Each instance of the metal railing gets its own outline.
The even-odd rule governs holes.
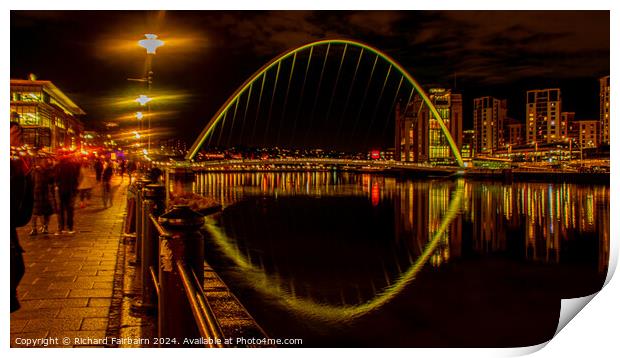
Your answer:
[[[177,261],[176,266],[180,274],[185,292],[192,308],[192,312],[202,337],[207,338],[211,337],[213,339],[207,341],[206,345],[211,348],[219,348],[224,347],[224,337],[219,323],[215,317],[198,279],[193,271],[189,272],[184,263]]]
[[[203,288],[204,274],[204,239],[199,229],[204,221],[204,217],[185,206],[177,206],[163,214],[165,202],[165,189],[161,186],[150,184],[143,181],[133,186],[129,200],[133,201],[129,208],[132,212],[126,223],[126,233],[131,235],[130,228],[135,230],[136,278],[140,279],[142,300],[136,304],[147,312],[157,311],[158,337],[175,338],[178,344],[189,346],[224,347],[224,335]],[[189,338],[191,343],[184,343]]]

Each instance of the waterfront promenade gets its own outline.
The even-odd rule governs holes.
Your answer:
[[[104,209],[101,198],[101,189],[95,188],[89,205],[81,209],[77,200],[75,210],[75,234],[53,235],[57,228],[56,214],[49,224],[50,234],[46,235],[29,236],[31,225],[17,229],[21,244],[25,251],[24,256],[26,273],[18,288],[18,296],[22,308],[11,314],[10,321],[11,347],[41,347],[47,344],[54,347],[107,346],[101,340],[119,329],[115,326],[119,320],[111,317],[118,316],[119,312],[110,312],[113,296],[115,272],[125,213],[128,178],[122,183],[120,177],[112,177],[113,206]]]

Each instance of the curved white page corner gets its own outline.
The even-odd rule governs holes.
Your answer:
[[[587,296],[575,298],[561,300],[561,309],[558,324],[554,337],[591,301],[598,293],[598,292]]]

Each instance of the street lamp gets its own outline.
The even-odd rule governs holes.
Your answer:
[[[142,112],[136,112],[136,115],[135,115],[138,120],[142,120],[142,119],[144,116]]]
[[[140,46],[146,49],[148,55],[149,54],[155,54],[157,48],[163,46],[164,44],[165,43],[157,38],[158,36],[154,34],[145,34],[146,39],[141,39],[143,40],[138,41],[139,46]]]
[[[141,106],[144,106],[153,99],[150,98],[146,95],[140,95],[136,100],[136,102],[140,103]],[[137,112],[140,113],[141,115],[141,112]]]
[[[147,83],[148,94],[150,94],[152,85],[152,59],[156,52],[156,49],[164,45],[164,42],[158,38],[158,36],[154,34],[145,34],[145,39],[139,40],[138,45],[146,49],[147,58],[146,59],[146,76],[145,76]],[[148,126],[149,132],[151,128],[150,116],[147,118]],[[148,141],[148,148],[150,151],[150,135]],[[150,104],[147,108],[147,112],[150,113]],[[140,102],[143,106],[149,101],[143,102],[145,103]]]

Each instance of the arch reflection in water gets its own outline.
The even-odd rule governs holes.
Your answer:
[[[197,176],[191,190],[219,199],[226,209],[221,215],[213,217],[207,227],[212,245],[239,268],[235,278],[283,306],[312,316],[335,321],[349,320],[379,307],[393,299],[410,280],[412,272],[419,273],[422,268],[415,263],[425,262],[425,271],[441,270],[448,264],[498,255],[522,262],[538,262],[551,265],[578,264],[605,274],[609,249],[609,188],[602,186],[580,186],[569,184],[516,183],[512,185],[463,181],[403,181],[382,176],[324,171],[320,172],[256,173],[210,173]],[[585,279],[571,285],[594,287]],[[332,216],[341,216],[340,220],[328,220]]]
[[[323,320],[336,321],[342,321],[352,319],[378,308],[391,300],[409,284],[429,259],[436,259],[438,249],[445,241],[449,226],[460,210],[464,189],[464,182],[462,179],[457,181],[449,203],[442,218],[436,220],[436,227],[428,229],[432,231],[432,237],[425,245],[420,254],[406,271],[401,274],[392,285],[386,278],[388,286],[369,301],[356,305],[348,305],[344,304],[340,306],[315,301],[310,298],[300,297],[295,294],[296,290],[289,285],[288,291],[285,283],[276,276],[271,278],[264,268],[253,264],[251,259],[242,252],[212,218],[207,219],[206,229],[216,245],[241,271],[240,277],[255,289],[265,295],[272,296],[281,304],[299,313]],[[374,283],[370,283],[374,287]]]

